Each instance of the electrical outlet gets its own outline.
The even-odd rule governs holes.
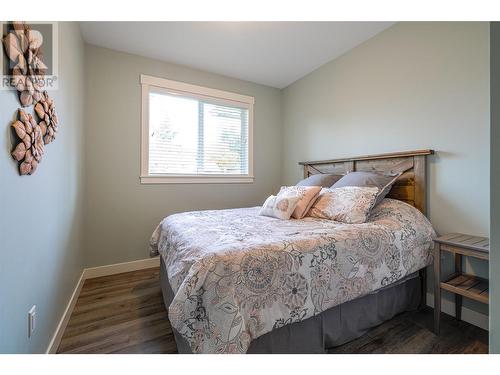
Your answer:
[[[31,309],[29,310],[28,315],[28,337],[31,337],[34,333],[36,326],[36,305],[33,305]]]

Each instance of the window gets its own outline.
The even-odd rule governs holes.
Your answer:
[[[141,75],[142,93],[142,126],[141,183],[238,183],[253,182],[252,137],[253,108],[254,98],[242,95],[164,79]]]

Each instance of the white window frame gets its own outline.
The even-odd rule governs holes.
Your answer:
[[[200,183],[250,183],[254,182],[253,168],[253,117],[254,97],[239,94],[185,83],[141,74],[140,79],[142,90],[141,139],[141,167],[140,180],[142,184]],[[241,175],[211,174],[149,174],[149,94],[152,89],[156,92],[160,90],[172,93],[183,94],[187,96],[201,99],[216,103],[231,105],[235,105],[248,109],[248,174]]]

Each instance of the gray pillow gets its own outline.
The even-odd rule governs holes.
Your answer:
[[[314,174],[305,179],[298,182],[296,186],[319,186],[329,188],[343,177],[342,175],[324,174]]]
[[[393,185],[401,173],[389,175],[388,174],[368,172],[351,172],[344,176],[331,187],[332,189],[347,186],[370,187],[376,187],[380,189],[376,199],[375,205],[381,202],[390,191]]]

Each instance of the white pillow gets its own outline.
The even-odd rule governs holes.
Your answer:
[[[322,189],[318,198],[313,205],[309,212],[309,216],[338,221],[349,224],[356,224],[363,223],[367,220],[371,210],[375,203],[379,190],[377,187],[367,187],[348,186],[332,189]]]
[[[259,215],[273,217],[284,220],[289,220],[297,205],[301,197],[295,196],[276,196],[272,195],[267,198],[259,212]]]

